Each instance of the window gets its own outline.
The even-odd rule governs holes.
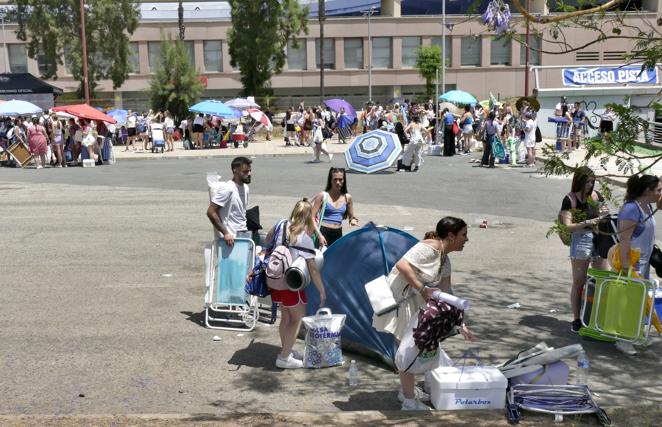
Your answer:
[[[373,68],[392,68],[392,41],[391,37],[373,37],[372,40],[372,64]]]
[[[204,68],[206,72],[222,72],[222,45],[220,39],[215,41],[203,41],[204,63]]]
[[[445,62],[446,66],[451,66],[452,48],[452,38],[450,35],[446,35],[445,40],[445,50],[446,58]],[[431,38],[431,45],[436,45],[442,47],[442,37],[436,36]]]
[[[183,41],[185,47],[188,53],[191,65],[192,64],[195,68],[195,61],[194,46],[194,42],[192,41]]]
[[[331,38],[324,38],[324,69],[335,69],[335,39]],[[320,40],[316,38],[316,44],[315,48],[316,54],[316,66],[319,70],[320,66]]]
[[[307,62],[306,39],[298,39],[298,47],[295,49],[291,40],[288,41],[287,50],[287,62],[289,70],[305,70],[307,67]]]
[[[130,42],[129,45],[129,57],[130,73],[137,74],[141,73],[140,72],[139,47],[138,42]]]
[[[480,66],[481,50],[481,41],[480,37],[468,36],[461,38],[461,66]]]
[[[10,72],[15,73],[24,73],[28,71],[27,66],[27,54],[26,50],[25,45],[21,44],[7,44],[8,51]]]
[[[530,35],[530,42],[529,61],[530,65],[541,65],[541,52],[539,51],[541,47],[541,37]],[[520,45],[520,65],[525,65],[526,61],[525,57],[526,53],[526,45]],[[525,37],[522,38],[525,40]]]
[[[402,57],[401,59],[402,67],[413,67],[415,66],[419,50],[421,45],[421,37],[402,37]]]
[[[46,56],[43,52],[41,52],[37,54],[37,59],[38,71],[41,76],[45,75],[52,64],[53,63],[49,62]]]
[[[148,64],[150,72],[155,72],[161,63],[161,53],[160,55],[161,47],[161,41],[155,42],[148,42]]]
[[[363,54],[363,38],[344,38],[344,48],[345,68],[356,69],[361,69],[364,67]]]
[[[511,65],[511,40],[510,39],[506,40],[491,40],[490,59],[490,65]]]

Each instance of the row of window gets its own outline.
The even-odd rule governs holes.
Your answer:
[[[392,37],[372,37],[372,68],[388,69],[393,67]],[[364,63],[364,47],[363,38],[344,38],[344,69],[363,69],[367,67]],[[221,40],[204,40],[203,45],[203,63],[205,72],[223,72],[223,45]],[[461,40],[461,49],[460,66],[481,66],[481,37],[464,36]],[[287,66],[289,70],[307,70],[307,50],[305,40],[301,39],[296,48],[291,41],[287,47]],[[415,67],[418,50],[422,43],[422,37],[402,37],[402,49],[401,58],[402,68]],[[511,41],[492,40],[490,48],[490,65],[511,65]],[[11,72],[27,72],[27,56],[25,44],[7,44]],[[324,69],[336,69],[335,48],[335,38],[324,38]],[[151,42],[147,43],[148,53],[148,69],[153,72],[161,59],[161,42]],[[140,60],[138,42],[130,42],[131,51],[130,64],[132,73],[140,73]],[[530,52],[530,65],[540,65],[540,52],[535,49],[540,49],[540,39],[532,38],[532,48]],[[446,37],[445,42],[446,64],[450,65],[452,56],[451,37]],[[38,55],[37,60],[39,73],[44,75],[47,65],[43,55]],[[192,61],[195,64],[194,45],[193,41],[183,41]],[[320,39],[315,39],[316,67],[320,69]],[[520,64],[524,64],[526,48],[520,46]],[[442,37],[431,37],[431,44],[441,46]],[[65,62],[66,73],[71,73],[70,66]],[[104,63],[100,59],[101,65],[110,66]]]

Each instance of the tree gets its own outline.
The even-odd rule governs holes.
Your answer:
[[[56,79],[58,67],[64,65],[81,84],[81,94],[83,81],[82,64],[82,39],[80,29],[80,0],[16,0],[15,19],[19,26],[16,32],[18,40],[27,41],[27,50],[29,57],[36,58],[41,55],[46,67],[42,77]],[[129,0],[87,0],[85,16],[89,85],[91,93],[96,86],[96,81],[103,79],[112,79],[114,89],[120,86],[128,77],[130,70],[130,58],[132,54],[129,43],[129,36],[136,30],[139,20],[139,12],[136,2]]]
[[[308,34],[307,24],[308,8],[300,6],[298,0],[230,0],[232,28],[228,32],[229,54],[231,58],[231,66],[239,68],[244,95],[261,96],[271,94],[270,83],[271,76],[281,72],[287,57],[287,46],[289,40],[296,49],[299,45],[295,36],[302,32]]]
[[[192,63],[187,49],[183,41],[178,38],[174,40],[170,36],[162,39],[160,52],[162,58],[150,83],[150,93],[152,109],[156,111],[169,111],[175,118],[180,120],[187,114],[189,106],[195,104],[204,90],[204,86],[200,80],[199,76]]]
[[[426,80],[426,95],[428,98],[433,96],[434,92],[434,84],[437,74],[437,70],[440,70],[442,66],[442,51],[440,46],[433,45],[428,47],[422,47],[418,50],[418,54],[415,65],[418,70],[420,75]]]
[[[551,47],[538,50],[550,54],[562,54],[580,50],[597,43],[604,43],[614,39],[627,39],[633,43],[625,58],[627,62],[641,63],[642,69],[655,67],[662,58],[662,33],[657,27],[662,26],[662,18],[652,22],[643,14],[639,14],[640,20],[636,26],[626,21],[627,14],[622,11],[631,8],[630,2],[626,0],[611,0],[601,4],[584,1],[573,7],[560,1],[557,5],[562,13],[545,15],[534,15],[528,12],[520,0],[511,0],[515,9],[522,14],[525,25],[532,27],[534,33]],[[600,176],[614,178],[625,178],[638,174],[650,174],[651,168],[662,160],[659,152],[644,152],[636,142],[641,134],[647,135],[648,122],[639,115],[638,108],[617,104],[607,104],[615,111],[617,125],[614,132],[588,139],[584,141],[586,151],[583,159],[577,164],[569,164],[569,154],[559,153],[551,145],[543,148],[545,159],[543,171],[546,175],[567,175],[582,166],[588,166]],[[510,11],[502,0],[492,0],[481,18],[482,22],[502,37],[511,37],[519,43],[526,45],[510,26]],[[597,35],[575,45],[571,44],[564,34],[564,30],[572,27],[593,30]],[[568,229],[557,221],[548,233],[568,234]],[[607,200],[611,200],[611,189],[607,183],[601,180],[601,191]],[[662,112],[662,105],[654,100],[649,107]],[[609,164],[616,167],[608,168]]]

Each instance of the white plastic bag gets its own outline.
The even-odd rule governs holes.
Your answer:
[[[396,353],[395,360],[395,364],[399,371],[403,371],[414,374],[422,374],[435,369],[442,365],[446,366],[451,363],[449,358],[443,350],[439,347],[434,351],[430,352],[421,352],[416,345],[413,336],[413,330],[418,326],[418,316],[416,313],[410,321],[405,334]]]
[[[341,314],[332,314],[330,308],[320,308],[314,316],[307,316],[302,319],[306,329],[304,356],[304,367],[309,368],[318,368],[335,366],[343,364],[343,360],[341,344],[341,332],[347,315]]]

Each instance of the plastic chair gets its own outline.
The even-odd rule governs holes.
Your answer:
[[[259,315],[257,297],[245,293],[246,277],[253,267],[255,256],[255,245],[251,239],[237,238],[232,247],[227,246],[224,240],[219,238],[212,245],[207,254],[207,270],[206,274],[207,288],[207,293],[205,297],[205,323],[208,328],[228,330],[251,331],[255,328]]]

